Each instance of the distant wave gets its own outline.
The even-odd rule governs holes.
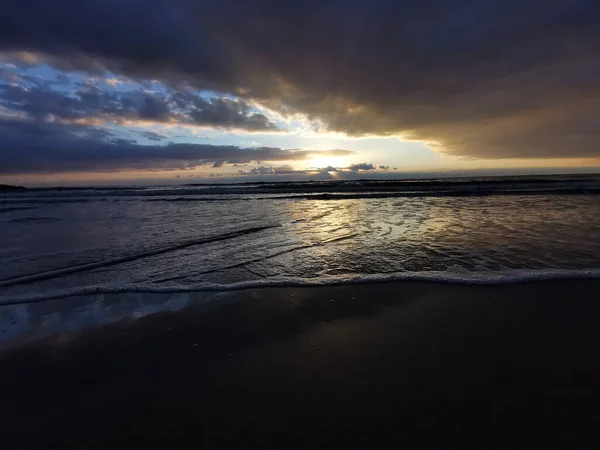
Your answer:
[[[480,196],[515,196],[538,195],[542,194],[547,195],[596,195],[600,194],[600,188],[589,188],[585,189],[579,188],[557,188],[555,189],[527,189],[499,190],[483,189],[461,190],[418,191],[402,192],[367,192],[345,193],[300,194],[287,196],[269,197],[270,200],[275,199],[299,199],[322,200],[334,200],[395,198],[436,197],[457,197]]]
[[[266,193],[253,191],[233,194],[231,192],[217,193],[187,193],[177,192],[178,197],[172,197],[173,193],[157,195],[151,198],[143,198],[142,201],[149,202],[171,202],[175,203],[214,202],[276,200],[340,200],[363,199],[457,197],[509,196],[552,195],[600,195],[600,187],[596,188],[566,187],[518,189],[487,189],[482,187],[474,189],[430,190],[422,191],[408,191],[374,192],[361,190],[337,192],[310,192],[272,193],[268,196],[260,195]],[[140,197],[123,196],[109,196],[105,197],[94,196],[85,198],[34,198],[10,199],[3,202],[8,205],[28,205],[101,202],[114,201],[133,201],[140,200]],[[0,208],[0,212],[14,211],[32,208],[16,207]]]
[[[35,303],[68,297],[107,294],[122,294],[133,293],[138,294],[212,292],[224,292],[263,288],[282,287],[311,287],[406,282],[425,282],[447,284],[474,285],[497,285],[546,281],[555,280],[570,280],[595,279],[600,280],[600,268],[576,270],[556,269],[532,270],[523,269],[500,272],[478,272],[464,273],[442,272],[405,272],[385,274],[373,274],[329,277],[318,279],[298,279],[290,278],[264,279],[228,284],[198,284],[181,286],[131,285],[124,285],[120,287],[90,286],[66,290],[60,292],[39,294],[25,297],[6,298],[0,301],[0,306],[6,306]]]
[[[291,200],[296,199],[319,200],[379,199],[388,198],[448,197],[491,196],[516,196],[539,195],[600,195],[600,187],[589,188],[569,187],[557,188],[540,187],[527,189],[486,189],[482,188],[470,189],[437,190],[417,191],[403,191],[381,192],[356,191],[315,193],[311,192],[298,192],[287,195],[279,193],[268,196],[257,196],[260,192],[246,192],[254,197],[244,196],[239,194],[234,197],[229,195],[225,197],[178,197],[174,198],[164,197],[153,198],[143,200],[149,202],[214,202],[252,200]]]
[[[66,189],[36,189],[0,196],[0,211],[12,210],[17,205],[23,205],[57,203],[78,203],[94,201],[114,201],[137,200],[168,202],[210,202],[235,200],[296,199],[327,200],[373,198],[414,197],[450,197],[516,195],[600,195],[600,176],[596,175],[579,176],[524,177],[416,180],[355,180],[299,182],[271,182],[247,184],[221,185],[204,185],[160,186],[140,188]]]
[[[156,198],[146,199],[143,201],[150,202],[165,202],[163,201],[170,202],[218,202],[234,200],[245,200],[248,198],[232,198],[234,199],[228,197],[224,198],[204,197],[187,197],[165,198],[160,198]]]
[[[13,219],[9,222],[12,223],[19,223],[23,224],[30,223],[48,223],[57,222],[61,220],[62,219],[57,218],[47,217],[26,217],[24,218]]]
[[[4,208],[0,208],[0,213],[5,213],[19,211],[26,210],[37,209],[34,207],[8,207]]]

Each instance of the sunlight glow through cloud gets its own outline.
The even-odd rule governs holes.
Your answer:
[[[598,148],[597,61],[597,8],[588,0],[577,0],[568,5],[552,4],[526,20],[514,12],[526,9],[521,2],[465,2],[459,21],[452,6],[442,1],[412,5],[382,1],[293,4],[250,0],[246,2],[146,2],[131,0],[120,6],[118,2],[93,0],[71,6],[81,22],[76,28],[59,8],[22,25],[29,31],[3,30],[0,34],[0,182],[50,176],[62,181],[67,173],[88,174],[90,178],[132,173],[143,166],[161,181],[183,167],[197,177],[240,176],[255,169],[262,176],[301,176],[308,170],[371,165],[368,175],[393,177],[419,171],[552,169],[600,168]],[[40,0],[28,0],[1,10],[0,17],[26,16]],[[348,151],[343,157],[314,153],[334,149]],[[249,150],[263,151],[263,159],[245,157]],[[491,62],[481,55],[496,55],[499,61]],[[135,21],[135,30],[118,25]],[[283,159],[293,151],[298,151],[292,159]],[[308,20],[311,35],[305,35]]]

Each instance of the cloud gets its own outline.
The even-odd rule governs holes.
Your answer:
[[[334,173],[336,177],[344,178],[348,176],[351,178],[355,178],[358,172],[368,172],[373,173],[378,169],[370,163],[362,163],[349,166],[346,168],[336,168],[332,166],[312,169],[295,169],[293,166],[287,165],[273,167],[271,166],[258,166],[248,170],[238,170],[238,174],[249,176],[265,175],[288,176],[307,176],[312,179],[332,179]]]
[[[241,141],[240,144],[241,145],[245,147],[257,147],[262,145],[261,143],[255,140],[251,140],[247,141],[247,140],[245,141]]]
[[[275,170],[271,167],[263,166],[258,166],[260,167],[255,167],[247,171],[245,170],[238,170],[238,173],[242,175],[273,175],[275,174]]]
[[[281,165],[283,166],[278,166],[273,168],[274,173],[278,175],[284,175],[296,173],[298,171],[289,165]]]
[[[8,109],[25,114],[32,118],[43,120],[54,118],[65,120],[80,120],[84,119],[103,122],[126,123],[138,121],[162,123],[173,123],[222,128],[233,128],[251,130],[274,130],[277,126],[264,114],[253,111],[247,101],[225,97],[205,98],[189,90],[166,90],[166,92],[153,92],[139,88],[123,92],[102,90],[98,85],[89,82],[72,93],[54,89],[46,83],[32,79],[29,84],[0,83],[0,105]]]
[[[92,0],[84,2],[60,0],[51,5],[44,0],[31,0],[17,1],[9,0],[0,11],[0,48],[7,51],[18,52],[23,63],[34,63],[44,60],[62,69],[77,69],[97,73],[109,69],[117,72],[154,79],[169,75],[192,73],[207,84],[217,85],[222,84],[229,79],[229,72],[216,43],[202,30],[197,21],[199,11],[194,1],[182,0],[155,0],[150,4],[144,0]]]
[[[139,145],[135,140],[122,138],[104,129],[72,124],[64,124],[53,122],[27,121],[0,117],[0,174],[71,172],[75,171],[94,172],[126,170],[183,170],[209,164],[219,167],[227,163],[246,163],[262,161],[299,161],[309,159],[316,155],[328,156],[341,154],[350,155],[355,152],[338,149],[319,151],[270,147],[249,148],[200,144]]]
[[[319,169],[324,172],[337,172],[341,169],[332,166],[329,166]]]
[[[137,78],[162,80],[176,87],[182,83],[257,100],[283,114],[301,112],[335,130],[354,135],[399,135],[422,140],[447,153],[472,157],[600,157],[600,84],[597,77],[600,72],[600,3],[594,0],[549,1],[539,0],[428,0],[420,2],[396,2],[388,0],[307,0],[300,2],[275,2],[271,0],[158,0],[150,3],[140,0],[91,0],[84,2],[48,2],[44,0],[11,1],[0,10],[0,48],[22,64],[37,64],[42,60],[62,69],[75,69],[98,73],[107,70]],[[160,104],[150,105],[146,113],[161,117]]]
[[[361,169],[343,168],[335,168],[331,166],[322,168],[312,169],[296,169],[289,165],[277,166],[257,166],[249,170],[238,170],[238,175],[249,177],[257,181],[282,180],[294,180],[298,181],[319,180],[354,180],[366,177],[370,179],[389,179],[390,175],[387,171],[378,171],[370,164],[364,163],[356,166],[367,167],[373,168],[365,170]],[[234,181],[230,177],[229,181]]]
[[[161,141],[168,138],[169,137],[163,134],[150,131],[146,131],[141,133],[142,137],[144,137],[149,140],[156,141]]]
[[[359,171],[364,171],[375,170],[375,166],[372,164],[365,163],[361,163],[359,164],[355,164],[348,167],[349,170],[354,172]]]

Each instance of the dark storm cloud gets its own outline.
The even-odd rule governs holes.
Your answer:
[[[228,71],[221,58],[221,52],[209,36],[203,34],[197,24],[197,9],[192,5],[196,2],[183,0],[155,0],[151,2],[144,0],[58,0],[50,2],[43,0],[8,0],[3,3],[0,12],[0,47],[6,51],[21,52],[40,52],[46,55],[51,63],[63,69],[80,69],[99,72],[105,68],[146,77],[150,79],[173,74],[173,70],[183,74],[193,74],[207,83],[222,84],[228,81]]]
[[[341,152],[346,155],[354,153],[350,151],[333,150],[316,151],[283,149],[271,147],[245,148],[234,146],[222,146],[194,144],[142,145],[133,140],[120,138],[103,129],[77,125],[67,125],[36,121],[26,121],[0,118],[0,174],[69,172],[74,171],[158,170],[187,169],[210,164],[219,167],[226,163],[239,163],[269,161],[298,161],[308,159],[316,155],[330,156]]]
[[[219,128],[233,128],[251,130],[272,130],[277,127],[263,114],[253,112],[247,101],[222,97],[206,99],[191,91],[169,91],[165,93],[151,92],[135,89],[124,92],[106,91],[93,84],[87,84],[72,93],[54,89],[43,82],[30,82],[31,86],[15,83],[0,83],[0,105],[11,110],[24,113],[33,118],[38,119],[58,118],[67,120],[82,119],[96,119],[113,122],[132,121],[146,121],[167,123],[172,122]]]
[[[484,157],[596,157],[600,155],[600,106],[596,100],[600,95],[600,2],[593,0],[428,0],[409,2],[386,0],[310,0],[291,2],[268,0],[160,0],[155,2],[102,0],[75,1],[16,0],[5,3],[0,11],[0,50],[35,52],[58,66],[98,70],[103,67],[132,76],[163,79],[174,84],[181,81],[256,98],[276,109],[284,106],[322,120],[330,128],[354,135],[401,134],[430,142],[450,154]]]

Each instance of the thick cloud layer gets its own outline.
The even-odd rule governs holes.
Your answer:
[[[209,84],[227,84],[229,69],[222,60],[222,54],[209,35],[204,35],[197,25],[197,13],[193,1],[181,0],[155,0],[151,2],[144,0],[59,0],[51,2],[44,0],[7,0],[0,9],[0,46],[3,50],[17,52],[40,52],[51,57],[53,63],[65,69],[75,68],[93,71],[100,71],[106,68],[138,75],[151,79],[176,73],[191,74]]]
[[[186,124],[219,128],[234,128],[250,130],[272,130],[277,127],[263,114],[251,111],[250,105],[246,101],[224,97],[206,99],[189,90],[171,91],[163,93],[150,92],[139,89],[122,92],[102,90],[100,87],[90,84],[81,87],[72,93],[54,89],[49,85],[37,81],[31,86],[15,83],[0,83],[0,105],[16,113],[23,113],[31,118],[42,120],[55,119],[71,120],[84,119],[118,123],[134,121]]]
[[[136,76],[161,79],[175,84],[184,80],[200,86],[260,99],[273,108],[303,112],[332,128],[354,135],[377,134],[399,134],[427,141],[449,154],[482,157],[600,157],[600,59],[600,3],[595,0],[428,0],[416,2],[389,0],[308,0],[293,3],[273,0],[160,0],[152,3],[139,0],[55,0],[9,0],[0,11],[0,50],[16,52],[30,51],[58,66],[83,68],[91,71],[106,68]]]
[[[20,120],[0,119],[0,174],[35,173],[48,173],[82,171],[151,170],[179,170],[192,169],[201,165],[222,165],[226,163],[246,163],[268,161],[299,161],[308,159],[314,156],[341,156],[353,154],[355,152],[343,150],[326,150],[320,151],[294,150],[269,147],[249,148],[194,144],[141,145],[134,141],[118,138],[105,130],[85,126]]]

